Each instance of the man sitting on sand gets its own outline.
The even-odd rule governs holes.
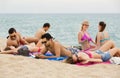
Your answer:
[[[23,39],[20,34],[21,33],[15,32],[17,31],[13,28],[11,28],[8,30],[9,36],[7,38],[7,46],[13,46],[17,48],[18,47],[21,45],[24,45],[29,43]]]
[[[36,57],[44,59],[49,58],[54,58],[62,56],[66,56],[71,57],[72,55],[77,53],[81,51],[75,48],[66,48],[57,41],[53,40],[53,38],[49,33],[45,33],[47,34],[42,35],[41,40],[42,38],[42,44],[44,44],[44,48],[41,50],[40,54],[36,55]],[[103,46],[99,49],[104,52],[110,49],[111,48],[113,48],[114,44],[112,41],[108,41],[105,45],[104,43],[104,46]],[[49,51],[55,56],[45,56],[44,54],[47,52]],[[108,46],[109,45],[111,46]]]
[[[38,43],[38,45],[41,45],[40,41],[39,44],[38,41],[40,40],[42,35],[46,33],[50,27],[50,24],[49,23],[45,23],[42,28],[38,30],[35,34],[35,37],[26,37],[25,40],[30,43],[35,42],[37,44]]]

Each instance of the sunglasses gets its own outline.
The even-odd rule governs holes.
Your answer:
[[[89,26],[90,25],[82,24],[85,26]]]
[[[44,41],[40,43],[45,44],[48,43],[46,42],[48,41]]]

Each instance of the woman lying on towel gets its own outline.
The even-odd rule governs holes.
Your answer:
[[[105,47],[109,48],[108,47],[107,44],[108,46],[108,44],[112,46],[113,44],[114,43],[110,42],[108,43],[107,43],[100,48],[99,50],[93,51],[89,51],[81,52],[83,51],[74,54],[70,57],[69,57],[64,61],[67,63],[73,64],[78,63],[87,64],[85,63],[94,62],[104,62],[108,61],[111,57],[115,56],[119,56],[120,58],[120,49],[118,48],[114,48],[110,49],[107,51],[106,52],[107,48],[105,51]]]
[[[29,56],[29,53],[37,52],[40,53],[41,49],[41,47],[37,47],[34,45],[23,45],[25,46],[21,46],[17,48],[16,48],[12,46],[6,47],[3,51],[1,50],[0,54],[16,54],[25,56]]]

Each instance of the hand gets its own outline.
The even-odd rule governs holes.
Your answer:
[[[35,55],[35,58],[40,58],[44,59],[46,57],[42,54],[37,54],[39,55]]]

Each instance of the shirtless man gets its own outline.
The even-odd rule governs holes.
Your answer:
[[[44,49],[43,47],[40,53],[41,54],[36,55],[36,57],[44,59],[49,58],[54,58],[62,56],[71,56],[71,51],[70,51],[59,43],[58,41],[53,40],[53,38],[49,33],[45,33],[47,34],[42,35],[41,40],[42,40],[42,44],[44,44]],[[47,56],[43,55],[48,51],[49,51],[55,56]]]
[[[9,35],[7,41],[7,46],[13,46],[17,48],[18,47],[21,45],[28,44],[27,41],[26,41],[21,37],[20,33],[16,32],[17,31],[13,28],[10,28],[8,31]]]
[[[47,33],[43,35],[42,34],[41,40],[42,38],[42,44],[44,44],[44,49],[43,47],[40,53],[41,54],[36,55],[36,57],[45,59],[46,58],[54,58],[62,56],[68,56],[68,57],[72,56],[72,55],[77,53],[81,51],[75,48],[66,48],[63,46],[58,42],[52,39],[54,38],[48,33]],[[107,43],[102,46],[100,50],[104,52],[108,50],[113,47],[114,47],[114,42],[112,41],[108,41]],[[43,55],[48,51],[49,51],[55,56],[47,56]],[[109,45],[111,46],[108,46]]]
[[[37,44],[39,40],[40,40],[42,35],[46,33],[50,27],[50,24],[49,23],[45,23],[42,28],[38,30],[35,34],[35,37],[29,37],[25,38],[26,41],[30,43],[35,42]],[[37,45],[40,45],[40,41],[39,44]]]

